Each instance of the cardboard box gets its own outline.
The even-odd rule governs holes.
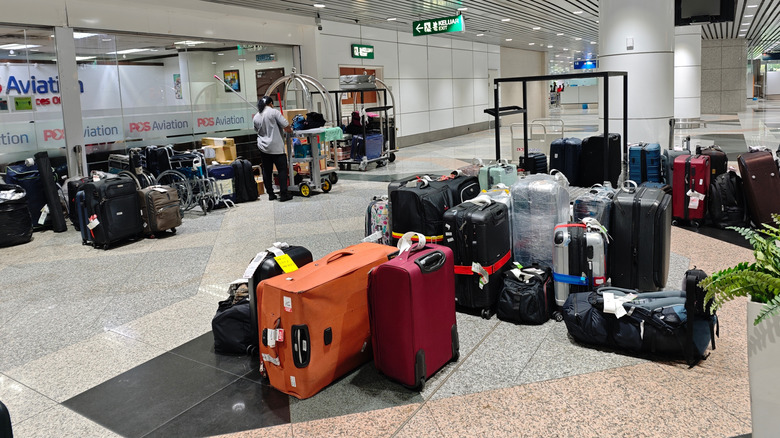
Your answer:
[[[309,111],[305,109],[285,109],[283,114],[286,119],[287,119],[288,123],[292,124],[292,122],[293,118],[297,115],[302,115],[305,117],[306,115]]]
[[[300,162],[294,164],[293,169],[297,174],[310,174],[310,163],[308,162]]]
[[[327,167],[327,159],[325,158],[321,158],[319,161],[320,171],[325,170]]]
[[[261,195],[265,193],[264,183],[262,179],[263,178],[257,177],[254,178],[257,184],[258,194],[259,195]]]
[[[207,161],[216,161],[222,164],[228,164],[237,159],[237,155],[235,142],[233,138],[215,138],[205,137],[201,139],[201,143],[204,150],[204,154]]]

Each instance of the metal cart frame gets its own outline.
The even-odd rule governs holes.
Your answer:
[[[319,190],[326,193],[330,191],[332,187],[338,180],[338,176],[336,172],[338,168],[327,166],[327,162],[328,150],[322,157],[319,152],[319,143],[318,138],[325,130],[325,128],[318,128],[309,130],[295,131],[292,134],[286,133],[285,138],[288,162],[288,176],[290,180],[289,190],[297,191],[304,197],[309,197],[312,190]],[[306,139],[311,152],[311,156],[303,158],[295,158],[292,143],[294,137]],[[309,163],[309,176],[296,183],[295,178],[291,176],[293,171],[293,167],[295,163]],[[326,169],[320,170],[320,158],[326,158]],[[283,183],[280,179],[279,184]]]

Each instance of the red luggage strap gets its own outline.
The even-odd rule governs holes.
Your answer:
[[[511,256],[511,251],[509,251],[499,260],[491,266],[482,267],[489,275],[491,275],[496,272],[506,264],[510,260]],[[454,268],[454,273],[457,275],[470,275],[474,274],[471,266],[456,265]]]

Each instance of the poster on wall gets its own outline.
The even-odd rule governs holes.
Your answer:
[[[32,97],[28,96],[24,96],[20,97],[13,97],[14,103],[14,111],[32,111],[33,109]]]
[[[233,91],[239,92],[241,91],[240,87],[239,76],[239,70],[223,70],[223,78],[224,82],[231,86],[230,88],[229,88],[225,87],[225,92],[230,92],[231,87]]]
[[[174,89],[175,93],[175,98],[178,99],[182,99],[182,90],[181,75],[179,74],[173,74]]]

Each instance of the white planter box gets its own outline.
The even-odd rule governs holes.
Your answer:
[[[753,438],[777,437],[780,432],[780,377],[780,316],[776,316],[755,326],[752,324],[763,305],[759,303],[748,302],[747,313],[747,335],[749,375],[750,385]]]

